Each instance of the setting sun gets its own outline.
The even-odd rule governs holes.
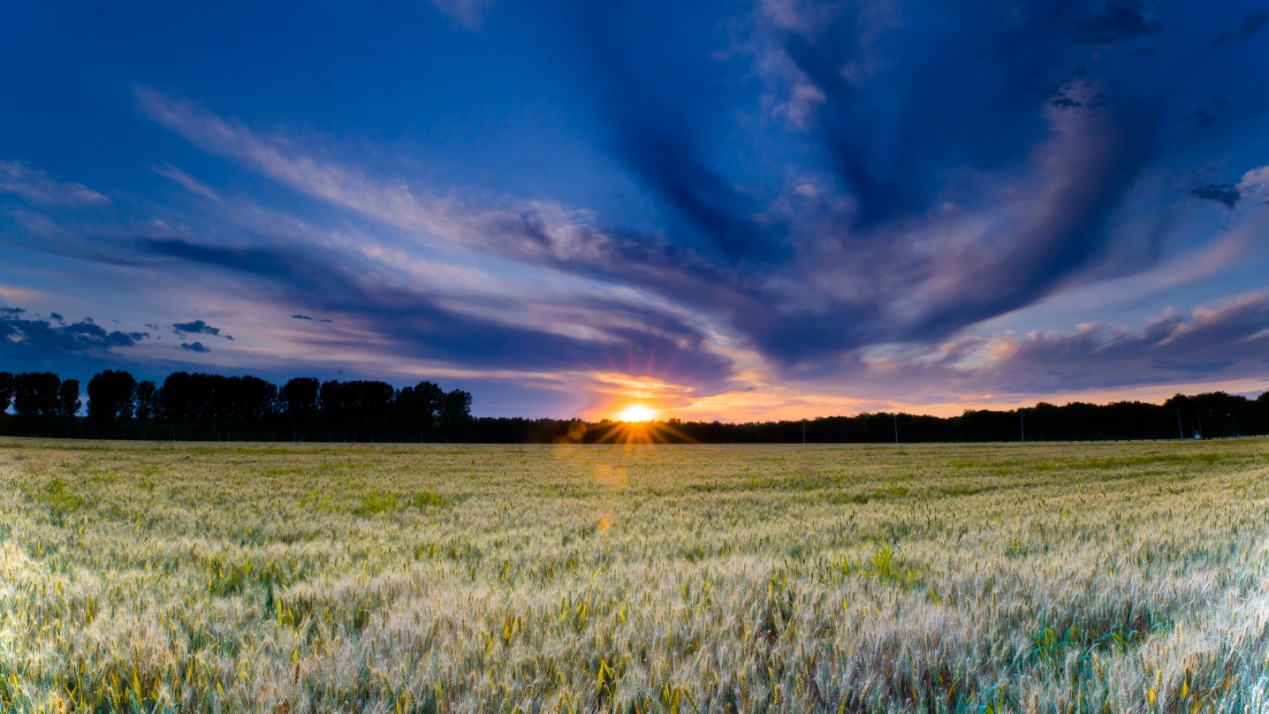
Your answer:
[[[619,418],[623,421],[628,422],[645,422],[651,420],[654,415],[654,411],[645,407],[636,405],[627,408],[619,414]]]

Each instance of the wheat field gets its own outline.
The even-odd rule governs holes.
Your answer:
[[[7,711],[396,711],[1266,712],[1269,703],[1269,441],[1052,445],[443,447],[97,443],[0,440],[0,709]]]

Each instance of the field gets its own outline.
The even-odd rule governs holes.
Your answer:
[[[1266,712],[1269,705],[1269,441],[1057,445],[444,447],[139,444],[0,440],[0,709],[7,711],[575,711]]]

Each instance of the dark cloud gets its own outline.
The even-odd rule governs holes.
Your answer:
[[[176,323],[172,325],[173,331],[179,336],[183,337],[187,334],[204,334],[214,336],[219,336],[232,341],[233,337],[229,335],[221,335],[221,329],[210,325],[200,319],[183,323]]]
[[[1141,36],[1158,32],[1160,28],[1158,21],[1152,18],[1148,7],[1139,0],[1110,0],[1101,11],[1077,21],[1075,31],[1075,37],[1078,42],[1095,45],[1107,45]]]
[[[1212,126],[1220,118],[1214,113],[1205,109],[1200,109],[1191,114],[1190,117],[1198,128],[1205,129]]]
[[[139,332],[108,331],[89,318],[66,325],[61,317],[45,319],[26,316],[26,309],[11,307],[0,307],[0,356],[22,362],[48,360],[69,356],[102,355],[114,349],[130,347],[149,337],[149,333]]]
[[[1198,374],[1210,374],[1219,372],[1228,368],[1234,364],[1233,360],[1224,359],[1204,362],[1179,362],[1175,360],[1154,360],[1149,364],[1155,369],[1180,371]]]
[[[862,5],[842,13],[832,24],[809,31],[774,30],[771,37],[776,51],[793,65],[800,80],[811,83],[825,98],[814,107],[815,127],[822,135],[827,156],[843,185],[858,203],[853,217],[857,227],[866,228],[897,219],[924,214],[956,171],[1015,167],[1047,130],[1039,109],[1063,77],[1062,68],[1070,43],[1057,29],[1074,21],[1074,3],[1043,1],[1005,8],[989,2],[972,2],[965,12],[974,22],[957,22],[939,13],[920,13],[893,27],[879,26],[871,7]],[[921,45],[920,51],[884,51],[899,46],[907,37]]]
[[[575,49],[581,56],[576,66],[583,69],[599,103],[598,109],[610,133],[610,149],[661,202],[671,220],[682,220],[681,240],[693,240],[699,248],[731,262],[756,259],[777,248],[777,228],[753,220],[761,206],[708,164],[701,146],[712,129],[729,120],[724,108],[740,94],[711,74],[718,59],[711,57],[709,46],[674,42],[674,36],[687,36],[692,29],[709,34],[718,17],[680,4],[588,3],[579,18],[574,37],[586,38]],[[649,36],[662,36],[665,40],[654,54],[644,51]]]
[[[197,341],[192,343],[183,343],[179,346],[181,350],[199,353],[207,353],[211,351],[211,349],[207,347],[200,342]]]
[[[1269,11],[1262,10],[1245,16],[1237,29],[1229,30],[1218,35],[1213,42],[1213,47],[1218,48],[1238,42],[1248,40],[1256,34],[1269,20]]]
[[[286,302],[307,304],[357,317],[359,325],[373,330],[413,356],[483,367],[513,367],[526,370],[615,370],[716,386],[731,375],[729,361],[704,349],[704,335],[675,315],[599,297],[577,309],[571,328],[583,326],[593,333],[591,337],[527,326],[513,316],[524,312],[522,304],[486,302],[480,312],[457,312],[447,306],[447,297],[424,289],[394,286],[388,281],[368,279],[367,266],[356,265],[340,254],[311,251],[303,256],[272,248],[211,246],[179,240],[137,240],[137,248],[152,255],[208,265],[261,278],[264,295]],[[364,347],[364,337],[333,334],[312,338],[316,344]],[[505,306],[506,321],[492,318]]]
[[[315,319],[310,316],[302,314],[294,314],[290,316],[294,319],[309,321],[313,321]],[[315,321],[320,323],[333,324],[333,320],[326,318],[322,318]]]
[[[1211,183],[1198,186],[1191,190],[1191,196],[1220,203],[1230,208],[1235,208],[1241,199],[1241,192],[1236,185],[1224,183]]]

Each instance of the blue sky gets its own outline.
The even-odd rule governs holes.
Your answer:
[[[1269,90],[1269,6],[1261,2],[929,2],[788,0],[609,3],[424,0],[362,7],[339,3],[9,3],[0,8],[0,370],[50,369],[83,379],[105,366],[155,378],[177,369],[433,382],[472,390],[478,415],[604,416],[635,400],[680,418],[769,419],[893,408],[941,414],[979,406],[1166,396],[1177,391],[1269,389]]]

